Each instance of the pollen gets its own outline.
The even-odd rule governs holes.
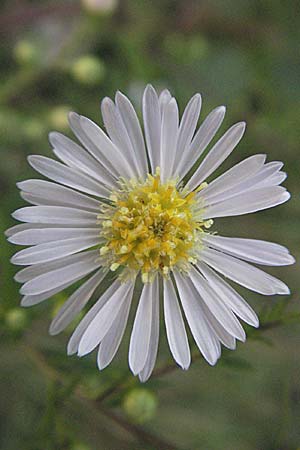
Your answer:
[[[212,225],[211,221],[201,221],[201,214],[203,210],[197,200],[196,192],[188,192],[183,188],[178,188],[178,180],[173,179],[161,184],[159,168],[154,175],[148,174],[146,181],[132,180],[122,182],[120,190],[112,192],[110,199],[111,203],[102,207],[99,217],[102,228],[100,233],[105,245],[100,250],[100,255],[103,260],[103,265],[109,267],[113,271],[122,268],[121,277],[136,276],[139,272],[143,283],[151,282],[158,272],[168,278],[173,269],[177,267],[181,270],[188,271],[190,265],[197,262],[204,230]]]

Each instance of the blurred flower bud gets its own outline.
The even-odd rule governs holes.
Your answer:
[[[125,397],[123,403],[123,408],[126,413],[130,419],[137,423],[144,423],[152,419],[156,413],[157,407],[157,399],[155,395],[150,391],[144,388],[135,388],[128,393]]]
[[[114,12],[118,4],[118,0],[82,0],[82,4],[85,9],[90,12],[98,14],[108,14]]]
[[[91,448],[87,445],[83,443],[75,443],[71,448],[71,450],[91,450]]]
[[[49,121],[50,126],[54,128],[56,130],[63,131],[68,129],[69,128],[68,119],[68,113],[73,109],[65,105],[60,105],[58,106],[53,108],[49,113],[48,119]]]
[[[40,53],[38,49],[35,45],[35,44],[29,41],[25,40],[21,40],[16,43],[16,44],[13,51],[15,59],[19,64],[26,65],[35,65],[39,62],[40,58]]]
[[[27,316],[25,311],[20,308],[13,308],[7,312],[5,318],[5,322],[9,329],[13,331],[20,331],[26,326],[27,320]]]
[[[105,66],[101,60],[91,55],[86,55],[81,57],[74,62],[71,67],[71,73],[76,81],[89,85],[94,85],[102,81],[104,77],[105,73]]]

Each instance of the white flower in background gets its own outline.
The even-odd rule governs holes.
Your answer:
[[[86,305],[109,272],[115,277],[110,286],[85,315],[75,330],[68,344],[68,353],[83,356],[98,347],[98,369],[106,367],[116,354],[126,327],[134,290],[138,285],[141,289],[129,346],[129,366],[142,382],[148,379],[155,364],[159,338],[159,298],[163,297],[164,318],[169,346],[175,360],[184,370],[189,367],[191,359],[183,312],[199,350],[212,366],[221,355],[221,344],[231,349],[235,349],[236,339],[245,341],[245,333],[238,318],[257,328],[259,322],[255,312],[221,275],[258,293],[268,295],[289,294],[289,289],[284,283],[249,263],[276,266],[292,264],[295,260],[283,246],[266,241],[218,236],[211,228],[214,218],[241,215],[269,208],[285,202],[291,197],[284,187],[279,186],[286,178],[281,162],[265,162],[266,156],[259,153],[243,160],[208,184],[206,180],[230,154],[242,138],[245,128],[245,122],[236,123],[215,143],[188,180],[187,175],[210,143],[220,127],[225,114],[224,106],[214,109],[196,130],[201,107],[201,97],[198,93],[188,102],[180,122],[177,102],[166,89],[158,97],[153,87],[147,85],[143,98],[143,115],[145,139],[132,103],[118,91],[114,102],[106,97],[102,103],[102,114],[108,137],[93,121],[74,113],[69,114],[70,126],[81,145],[58,133],[50,133],[50,141],[55,155],[61,162],[42,156],[29,156],[29,162],[34,169],[52,181],[32,179],[18,183],[23,199],[34,205],[17,210],[12,217],[26,223],[12,227],[7,233],[11,242],[29,247],[18,252],[12,259],[13,264],[28,266],[17,273],[16,280],[22,283],[22,306],[38,304],[86,276],[86,281],[70,296],[50,325],[50,334],[60,333]]]

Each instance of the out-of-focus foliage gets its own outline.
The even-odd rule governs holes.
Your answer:
[[[143,388],[129,373],[127,362],[128,335],[114,363],[102,373],[97,372],[94,355],[82,359],[66,357],[66,342],[73,326],[59,337],[50,338],[46,333],[53,313],[66,298],[67,292],[31,309],[19,309],[20,296],[13,278],[15,271],[9,260],[15,249],[6,243],[2,231],[13,224],[10,213],[23,204],[15,187],[17,181],[36,176],[26,163],[26,155],[36,153],[51,156],[46,134],[53,129],[68,133],[67,110],[74,110],[100,122],[100,100],[118,89],[128,94],[139,109],[143,86],[150,81],[158,88],[169,87],[178,99],[181,111],[193,93],[203,93],[203,116],[218,104],[227,104],[226,126],[244,118],[248,124],[246,136],[223,169],[253,153],[267,153],[270,160],[283,160],[289,176],[286,184],[293,196],[289,203],[276,209],[230,220],[218,220],[218,230],[226,235],[255,237],[283,243],[299,258],[300,236],[299,212],[300,72],[299,46],[300,38],[299,4],[297,0],[215,0],[204,2],[196,0],[77,0],[13,0],[1,2],[0,27],[1,42],[0,115],[1,273],[0,306],[1,345],[0,350],[0,448],[4,450],[165,450],[169,449],[216,450],[295,450],[300,446],[299,265],[271,271],[290,285],[293,296],[283,299],[263,298],[245,291],[246,297],[261,316],[262,329],[248,330],[249,340],[234,352],[225,352],[217,367],[211,368],[196,356],[191,369],[186,373],[168,366],[170,357],[164,337],[159,352],[160,371]]]

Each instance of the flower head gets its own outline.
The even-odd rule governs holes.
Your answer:
[[[205,157],[201,157],[220,127],[225,114],[225,107],[215,108],[196,130],[201,108],[201,97],[198,93],[189,101],[180,120],[176,101],[166,89],[158,96],[152,86],[146,86],[143,99],[144,135],[132,104],[123,94],[117,92],[115,102],[107,98],[102,101],[102,114],[107,133],[87,118],[71,113],[68,121],[80,144],[58,133],[50,133],[50,141],[55,155],[61,162],[41,156],[29,156],[29,162],[34,169],[52,181],[29,179],[18,184],[23,198],[34,206],[18,209],[12,217],[25,223],[11,228],[7,233],[11,242],[27,246],[12,258],[12,263],[28,266],[17,273],[16,280],[22,283],[23,307],[37,304],[85,277],[85,281],[73,293],[62,307],[50,326],[50,334],[56,334],[63,330],[86,305],[108,276],[113,277],[112,283],[88,311],[75,330],[68,344],[68,353],[87,354],[98,346],[98,365],[101,370],[110,363],[117,351],[126,328],[134,290],[141,291],[130,340],[129,363],[131,370],[143,381],[148,379],[155,365],[159,336],[159,301],[162,296],[168,342],[174,359],[184,369],[189,368],[191,356],[182,309],[199,350],[210,364],[215,364],[221,353],[221,344],[233,350],[237,340],[245,341],[245,333],[238,318],[253,326],[258,327],[258,319],[254,311],[221,275],[256,292],[267,295],[288,294],[289,290],[284,283],[249,263],[279,266],[295,262],[287,249],[277,244],[258,240],[219,236],[212,227],[214,218],[246,214],[275,206],[288,200],[290,194],[280,185],[286,177],[280,162],[265,163],[266,156],[261,154],[250,156],[207,184],[208,178],[230,154],[239,142],[245,130],[245,122],[234,124],[211,148]]]

